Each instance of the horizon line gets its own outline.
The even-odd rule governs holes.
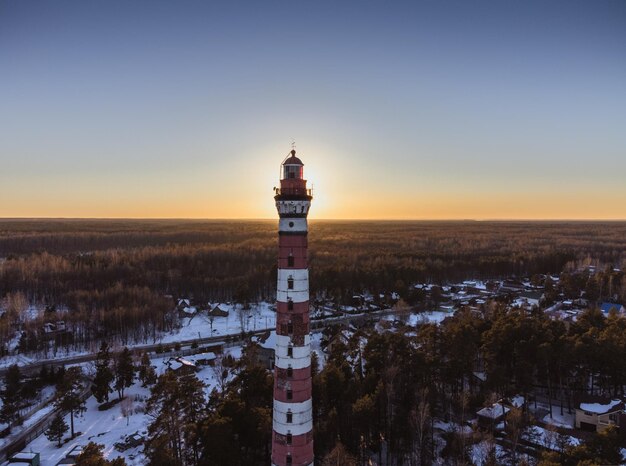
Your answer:
[[[308,221],[345,221],[398,222],[626,222],[626,218],[313,218]],[[25,216],[23,217],[0,217],[0,221],[54,220],[67,221],[94,221],[98,220],[107,221],[117,220],[134,221],[270,221],[277,220],[277,218],[271,217],[229,218],[211,217],[65,217],[61,216],[29,217]]]

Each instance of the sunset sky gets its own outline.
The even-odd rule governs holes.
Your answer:
[[[183,1],[4,1],[0,3],[0,217],[275,218],[272,187],[278,185],[279,165],[294,141],[314,191],[312,218],[439,219],[626,219],[626,2],[622,0],[453,1],[437,0],[407,2],[331,1],[233,2]]]

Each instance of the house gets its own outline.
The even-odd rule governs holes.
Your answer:
[[[186,306],[181,308],[176,308],[178,309],[178,313],[180,318],[191,317],[198,313],[198,308],[195,306]]]
[[[47,334],[54,333],[56,330],[56,326],[52,323],[48,322],[43,325],[43,327],[44,333]]]
[[[338,345],[347,346],[351,337],[352,337],[353,332],[346,329],[343,329],[332,336],[328,341],[324,349],[327,354],[332,353],[334,348]]]
[[[43,331],[42,339],[49,340],[55,340],[58,346],[66,343],[72,341],[74,334],[68,328],[65,321],[57,321],[55,322],[45,322],[42,327]]]
[[[615,303],[605,302],[600,305],[600,308],[603,313],[603,314],[607,315],[609,314],[611,310],[615,310],[617,313],[622,314],[626,312],[626,310],[623,305]]]
[[[527,303],[531,306],[538,306],[544,294],[543,291],[524,291],[518,294],[519,298],[525,299]]]
[[[144,442],[144,438],[137,432],[134,433],[125,437],[124,441],[115,443],[115,449],[121,452],[125,451],[129,449],[134,448],[141,446]]]
[[[184,298],[177,300],[177,308],[178,310],[182,310],[186,307],[190,307],[191,306],[191,302],[190,299]]]
[[[257,345],[257,351],[256,353],[258,362],[268,369],[273,369],[275,360],[275,350],[277,338],[276,335],[276,331],[266,331],[263,335],[252,337],[252,342]]]
[[[54,323],[50,322],[48,322],[44,323],[43,328],[44,333],[47,334],[52,334],[60,332],[65,332],[66,330],[66,325],[64,321],[58,321]]]
[[[513,292],[517,293],[525,290],[525,286],[522,282],[518,280],[508,279],[509,280],[504,280],[500,286],[499,291],[505,293],[509,293]]]
[[[196,365],[193,361],[180,357],[170,358],[166,363],[168,370],[174,371],[178,375],[186,375],[199,371]]]
[[[9,465],[21,465],[40,466],[40,454],[32,452],[21,452],[12,456],[9,460]]]
[[[592,397],[590,396],[585,398],[583,402],[580,402],[576,408],[575,423],[576,428],[583,430],[600,432],[612,425],[620,426],[620,415],[623,413],[625,406],[621,400],[617,399],[610,400],[602,397]]]
[[[222,309],[218,303],[217,305],[213,307],[209,312],[208,310],[208,316],[215,317],[227,317],[229,314],[229,312]]]
[[[520,395],[515,395],[515,396],[501,400],[477,411],[478,425],[482,428],[488,430],[498,430],[504,428],[504,422],[509,412],[514,408],[524,410],[526,405],[526,401],[524,397]]]
[[[208,365],[213,366],[215,361],[217,357],[214,352],[204,352],[202,353],[197,353],[192,356],[188,356],[187,359],[197,365]]]
[[[483,408],[476,412],[479,427],[488,430],[496,430],[502,428],[506,415],[511,410],[501,401]]]

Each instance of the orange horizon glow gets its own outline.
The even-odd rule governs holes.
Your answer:
[[[516,182],[494,183],[490,178],[468,174],[464,179],[457,174],[384,172],[384,167],[364,165],[353,166],[355,158],[342,157],[323,148],[299,153],[305,164],[305,175],[314,195],[310,220],[587,220],[626,220],[626,199],[607,185],[589,191],[563,183],[547,183],[528,177]],[[138,178],[131,175],[102,177],[95,175],[59,185],[43,177],[32,184],[8,186],[12,196],[11,202],[0,203],[0,218],[187,219],[191,220],[228,219],[277,219],[272,188],[278,185],[278,168],[280,161],[273,150],[259,151],[257,156],[218,166],[197,167],[166,176],[161,172],[147,173]],[[228,173],[237,173],[236,182],[230,179]],[[350,173],[350,177],[343,178],[342,173]]]

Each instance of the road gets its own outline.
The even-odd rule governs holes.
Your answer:
[[[129,346],[132,350],[144,352],[155,352],[159,347],[180,345],[182,347],[189,346],[195,343],[199,345],[207,345],[227,341],[232,341],[237,342],[242,340],[242,333],[213,336],[162,343],[143,345],[135,345]],[[96,359],[96,353],[88,353],[69,357],[40,360],[29,364],[20,365],[20,369],[23,374],[34,374],[40,371],[43,366],[50,368],[92,361]],[[360,322],[393,314],[397,312],[392,309],[383,310],[360,314],[345,314],[342,316],[311,321],[311,330],[319,330],[328,325],[342,323]],[[275,326],[264,329],[246,332],[245,337],[252,335],[261,335],[268,330],[275,330]],[[0,377],[4,375],[8,368],[0,368]]]

